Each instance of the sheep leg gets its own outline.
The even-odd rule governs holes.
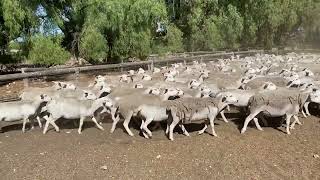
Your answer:
[[[224,121],[224,122],[228,123],[228,121],[225,116],[224,114],[224,110],[223,109],[220,113],[221,116]]]
[[[83,133],[81,132],[83,124],[85,117],[81,117],[80,120],[78,131],[79,134]]]
[[[146,139],[149,139],[149,137],[143,129],[144,120],[141,121],[140,129],[143,135]]]
[[[263,131],[263,130],[260,125],[257,118],[253,118],[255,124],[258,130]]]
[[[129,126],[128,126],[130,122],[133,112],[131,110],[127,115],[124,122],[123,121],[123,125],[125,129],[130,136],[134,136],[134,135],[129,128]]]
[[[47,134],[46,133],[48,129],[50,120],[48,116],[47,115],[43,117],[46,121],[43,132],[43,134]]]
[[[186,129],[183,124],[179,124],[179,126],[182,130],[184,135],[188,137],[190,136],[190,135]]]
[[[214,120],[216,116],[211,114],[208,116],[212,131],[212,135],[216,137],[217,137],[217,135],[214,129]]]
[[[32,116],[31,120],[28,120],[29,123],[30,121],[31,126],[30,130],[33,130],[34,129],[34,125],[35,123],[33,118]]]
[[[46,122],[43,130],[43,134],[46,134],[49,124],[49,120],[46,119]]]
[[[28,120],[28,118],[26,116],[23,120],[23,123],[22,132],[25,133],[25,126]]]
[[[259,114],[261,111],[257,111],[255,112],[254,112],[248,115],[246,119],[245,120],[243,128],[241,130],[241,134],[243,134],[247,129],[247,127],[250,121],[254,118],[255,118],[255,116]]]
[[[286,130],[287,134],[291,134],[290,131],[290,120],[292,116],[293,115],[286,114]]]
[[[53,119],[52,116],[48,117],[48,116],[43,117],[46,119],[48,123],[52,125],[55,129],[56,132],[60,132],[60,130],[58,126],[56,125],[55,120],[57,119]]]
[[[152,137],[152,133],[148,128],[147,126],[154,120],[151,118],[150,118],[146,119],[147,120],[143,123],[142,127],[142,130],[146,132],[149,136],[150,137]]]
[[[198,135],[200,135],[204,133],[208,126],[206,122],[204,128],[199,131],[198,130]]]
[[[41,129],[42,127],[41,118],[38,116],[36,118],[38,122],[38,125]]]
[[[306,118],[307,118],[306,114],[305,114],[303,109],[302,108],[301,112],[305,119]]]
[[[226,107],[229,112],[230,110],[230,106],[228,104]]]
[[[305,111],[306,111],[306,115],[309,116],[311,116],[310,111],[309,113],[308,107],[310,103],[311,102],[306,102],[303,107],[304,107]]]
[[[169,127],[169,138],[172,142],[174,140],[173,135],[173,131],[175,127],[179,122],[179,118],[177,117],[175,111],[174,113],[172,109],[171,111],[172,118],[172,122]]]
[[[294,121],[291,125],[290,127],[290,129],[296,129],[294,127],[297,122],[298,124],[301,123],[296,115],[293,115],[293,116],[295,120]],[[301,124],[300,125],[301,125]]]
[[[104,129],[97,121],[95,117],[92,117],[92,120],[100,130],[104,130]]]
[[[116,118],[115,115],[111,114],[112,119],[113,121],[112,126],[110,132],[111,133],[113,133],[115,129],[117,124],[120,120],[119,114]]]

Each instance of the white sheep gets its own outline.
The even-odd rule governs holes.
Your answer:
[[[104,107],[106,102],[109,102],[109,98],[106,97],[94,100],[81,100],[70,98],[59,98],[51,100],[47,105],[46,111],[49,113],[49,116],[45,116],[46,122],[43,132],[44,135],[47,132],[49,124],[53,125],[56,131],[59,132],[59,128],[55,123],[55,121],[61,118],[70,119],[80,119],[79,127],[78,129],[78,133],[81,134],[83,122],[86,118],[90,117],[92,120],[100,130],[104,130],[102,126],[98,124],[95,118],[95,113],[99,108]]]
[[[50,101],[51,99],[48,95],[44,94],[43,94],[33,97],[33,101],[20,101],[10,102],[0,103],[0,121],[12,122],[13,121],[23,120],[23,123],[22,132],[25,132],[25,128],[26,122],[30,119],[28,118],[32,118],[31,116],[35,117],[41,110],[43,103]]]

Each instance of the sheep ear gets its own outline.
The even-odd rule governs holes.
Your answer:
[[[59,81],[58,84],[61,88],[62,86],[60,82]]]
[[[201,92],[201,96],[199,97],[203,98],[204,96]]]
[[[152,88],[149,92],[149,94],[152,94],[152,90],[153,92]]]
[[[41,93],[40,97],[43,101],[44,98],[44,95],[42,94]]]
[[[137,84],[133,87],[137,88]]]
[[[101,93],[102,94],[98,97],[100,98],[108,96],[110,93],[106,92],[105,92]]]
[[[313,88],[313,92],[316,92],[318,90],[315,88]]]
[[[85,94],[85,97],[88,97],[89,93],[88,95],[88,92],[83,93]]]
[[[164,93],[165,95],[168,91],[168,89],[165,89]]]
[[[226,101],[226,97],[223,97],[222,100],[222,102],[225,102]]]
[[[103,86],[101,86],[100,89],[101,91],[103,88]]]
[[[263,88],[263,89],[267,89],[268,85],[266,83]]]
[[[63,87],[64,88],[68,87],[67,86],[66,83]]]

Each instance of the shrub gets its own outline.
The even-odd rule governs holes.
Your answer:
[[[53,65],[63,64],[70,58],[70,54],[65,50],[62,48],[58,42],[54,42],[50,37],[47,37],[39,35],[40,36],[36,36],[31,39],[31,50],[29,53],[28,58],[30,62],[34,64]]]

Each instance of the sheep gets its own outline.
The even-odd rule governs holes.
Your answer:
[[[214,120],[216,116],[219,112],[221,110],[229,104],[236,103],[238,100],[231,95],[229,95],[218,99],[212,98],[201,98],[203,99],[195,98],[183,98],[177,99],[168,104],[167,110],[172,121],[168,128],[167,127],[167,132],[169,136],[169,139],[173,141],[173,130],[177,124],[181,122],[183,124],[189,123],[205,119],[209,119],[212,130],[212,135],[217,137],[217,135],[214,129]],[[206,130],[207,126],[206,124],[205,127],[198,133],[201,134]]]
[[[254,95],[249,99],[248,105],[250,113],[245,120],[244,125],[241,131],[242,135],[246,130],[248,123],[260,113],[265,112],[262,114],[274,117],[277,116],[286,116],[286,123],[287,125],[286,130],[287,134],[290,134],[289,125],[290,127],[290,121],[291,117],[294,117],[295,121],[299,122],[297,115],[300,109],[306,101],[309,95],[308,93],[294,91],[292,90],[283,90],[275,92],[271,91],[269,92],[265,92]],[[260,130],[263,129],[260,127],[256,127]]]
[[[152,79],[152,77],[151,76],[147,74],[143,74],[142,80],[147,81],[151,81]]]
[[[112,117],[114,117],[113,120],[112,128],[111,128],[110,132],[113,133],[116,127],[116,125],[119,121],[120,120],[119,115],[121,115],[124,119],[123,125],[127,132],[130,136],[134,136],[134,135],[131,131],[128,126],[130,122],[132,116],[137,114],[134,113],[136,108],[142,103],[149,103],[147,102],[154,103],[159,103],[161,102],[169,99],[169,97],[174,96],[182,95],[181,92],[173,88],[167,88],[169,89],[165,89],[164,93],[158,96],[147,94],[132,94],[118,98],[114,98],[115,100],[115,106],[117,110],[112,112],[117,113],[117,115],[113,114]],[[114,118],[117,117],[118,115],[118,118]]]
[[[263,77],[258,77],[249,82],[245,84],[245,89],[256,89],[260,87],[266,82],[271,82],[275,84],[275,85],[280,87],[284,87],[286,86],[288,82],[285,78],[277,76],[265,76]]]
[[[144,74],[145,72],[145,70],[141,68],[139,68],[137,72],[137,74]]]
[[[297,86],[298,87],[302,86],[306,84],[312,84],[314,80],[312,78],[308,77],[305,77],[301,78],[296,78],[288,83],[287,87],[289,88],[293,86]]]
[[[134,113],[145,119],[147,121],[143,122],[142,120],[141,128],[143,135],[147,138],[151,137],[152,135],[151,131],[147,128],[148,124],[155,120],[157,122],[162,121],[168,119],[168,116],[166,112],[166,104],[168,103],[164,102],[160,103],[156,102],[157,103],[153,103],[147,104],[149,103],[144,103],[137,108]],[[189,136],[189,134],[186,130],[183,125],[180,125],[181,128],[183,132],[186,136]],[[199,97],[201,96],[201,92],[199,93],[198,92],[195,96],[196,98],[199,94]],[[147,136],[144,132],[147,132],[148,134]],[[185,95],[182,97],[186,97]],[[184,91],[183,91],[184,93],[186,92]]]
[[[123,82],[128,83],[133,82],[133,76],[132,75],[128,76],[127,74],[122,74],[124,75],[119,76],[119,82]]]
[[[225,90],[218,93],[213,96],[214,97],[219,97],[223,96],[227,94],[231,94],[238,99],[238,102],[233,104],[234,106],[239,107],[247,107],[249,102],[249,99],[254,95],[257,93],[266,91],[271,90],[276,90],[276,85],[270,82],[265,82],[259,89],[251,90],[242,90],[238,89],[230,90]],[[220,114],[222,118],[225,122],[228,122],[224,114],[224,110],[223,109],[220,113]],[[267,124],[267,122],[262,118],[263,121],[266,126]]]
[[[67,82],[53,81],[54,85],[53,87],[57,90],[63,89],[67,89],[74,90],[76,89],[76,87],[73,83]]]
[[[141,89],[145,86],[142,85],[144,84],[138,83],[134,85],[134,88]]]
[[[43,106],[43,103],[45,103],[51,100],[51,99],[48,95],[44,94],[40,94],[33,98],[33,101],[24,101],[26,100],[20,101],[10,102],[0,103],[0,121],[13,122],[11,121],[23,120],[23,125],[22,130],[23,134],[25,131],[25,127],[26,123],[29,119],[32,116],[36,116],[39,112]]]
[[[59,128],[55,123],[56,120],[60,118],[73,119],[75,119],[79,118],[80,120],[78,131],[79,134],[81,134],[83,123],[83,122],[87,117],[91,117],[93,121],[100,130],[105,130],[102,126],[98,124],[95,118],[95,113],[99,108],[104,107],[106,102],[109,102],[109,98],[106,97],[94,100],[80,100],[72,98],[60,98],[54,99],[47,104],[47,106],[46,110],[49,114],[49,116],[45,116],[46,122],[43,132],[43,134],[46,134],[49,124],[53,125],[56,131],[59,132]]]
[[[154,66],[153,72],[154,74],[157,73],[161,72],[161,70],[159,68],[155,67]]]

